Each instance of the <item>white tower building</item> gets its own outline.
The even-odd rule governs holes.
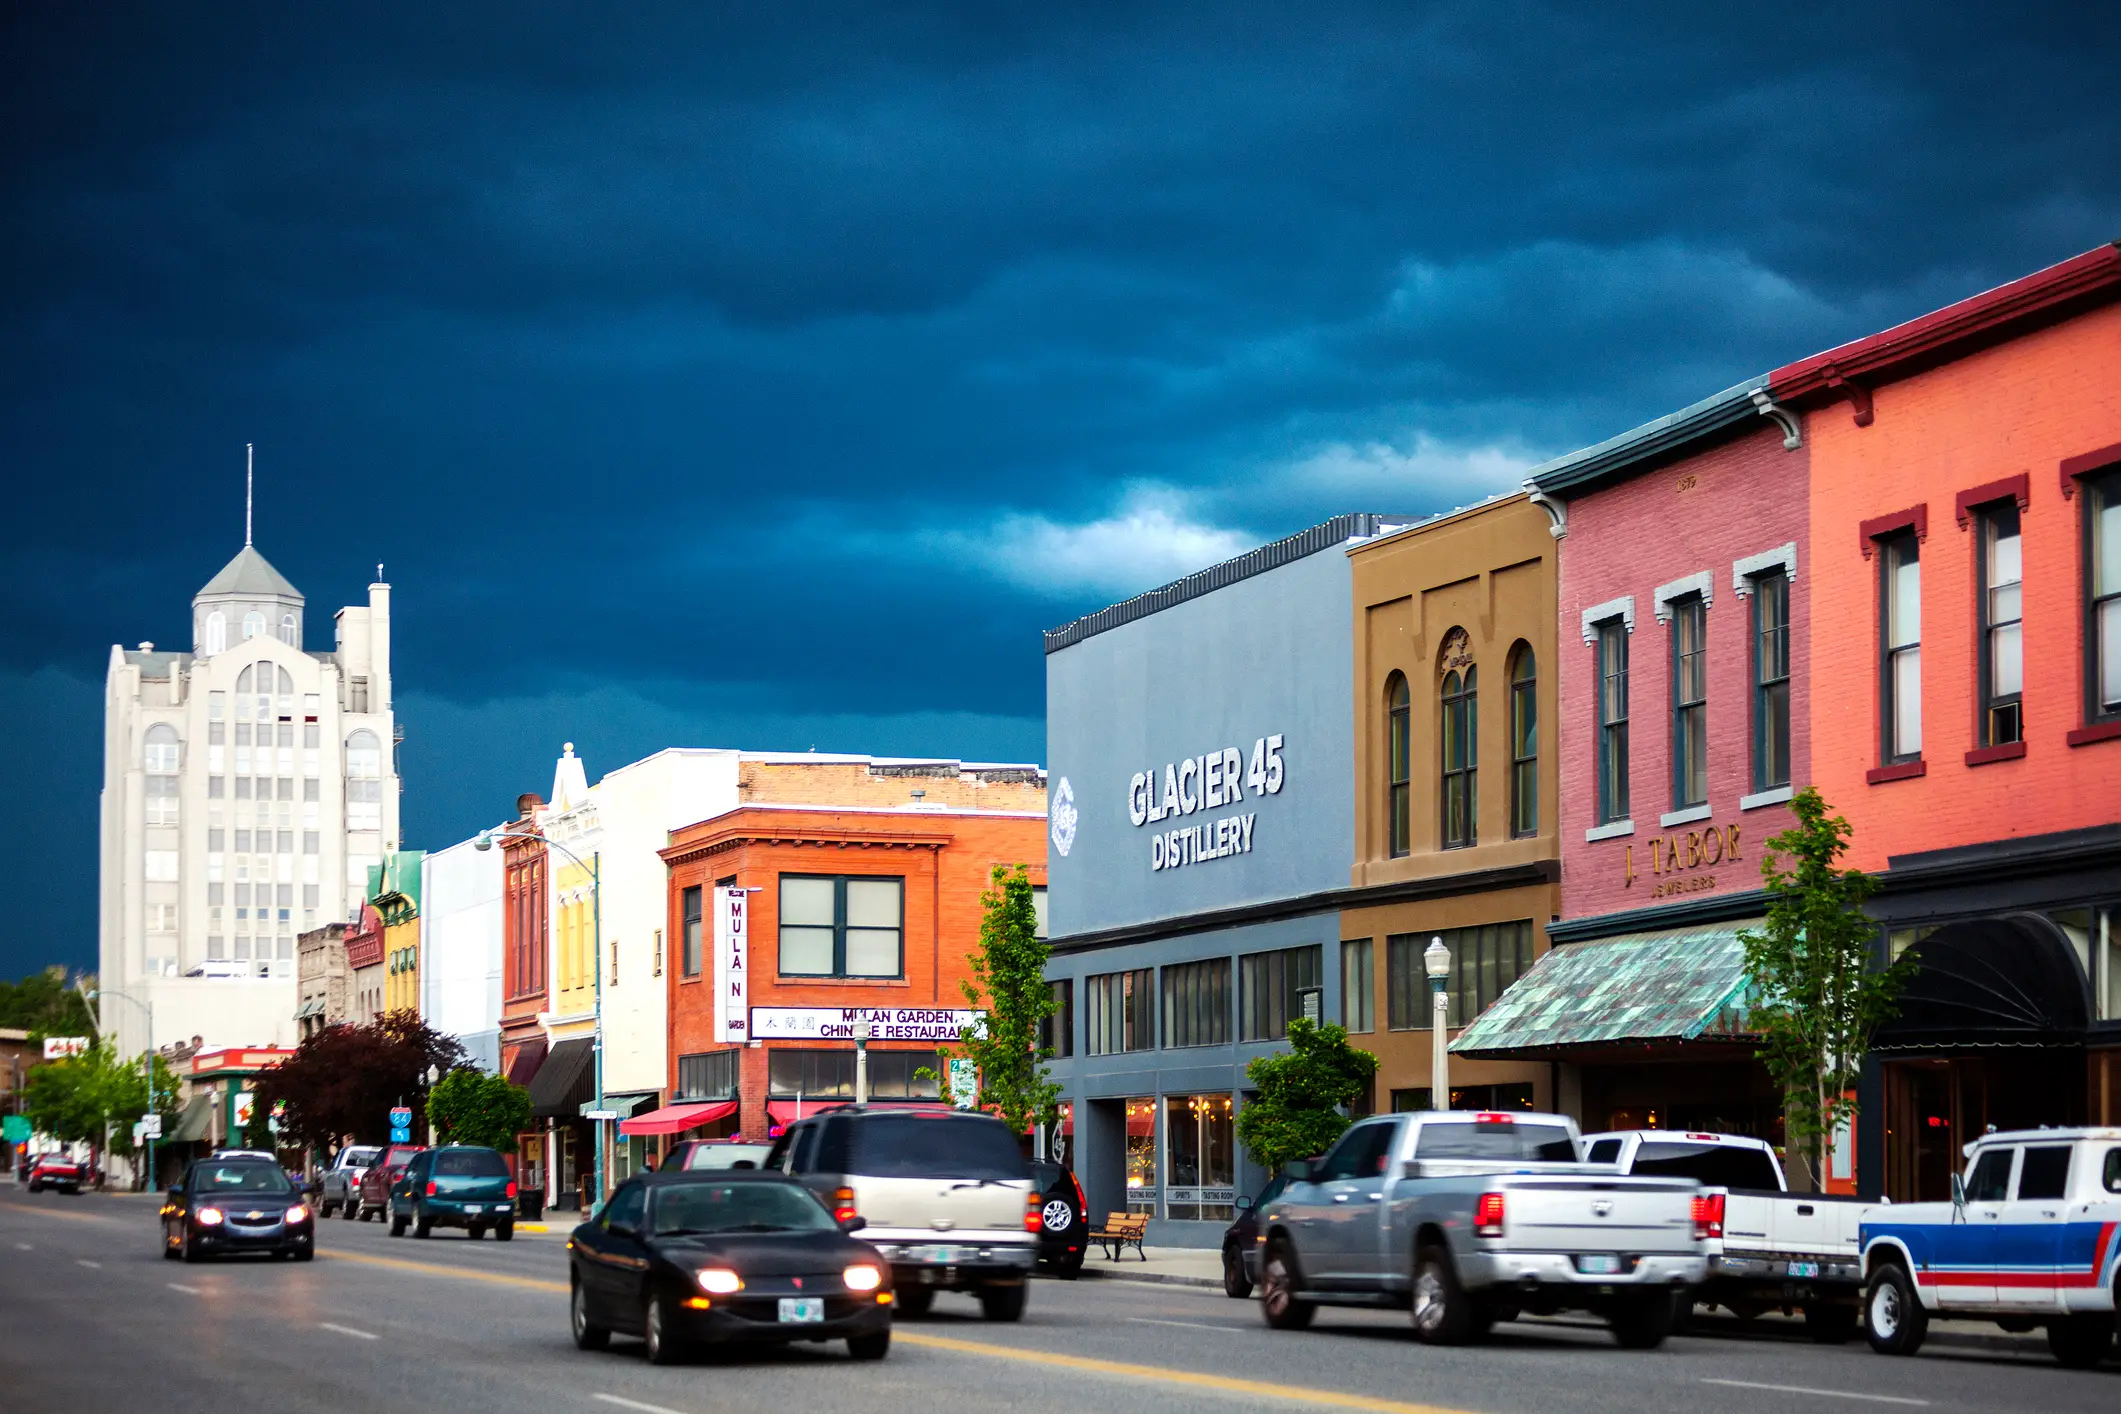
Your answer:
[[[296,935],[321,923],[357,916],[368,867],[399,846],[399,801],[391,697],[388,584],[372,583],[367,604],[338,610],[334,652],[304,652],[304,597],[248,543],[193,599],[191,652],[112,648],[107,675],[105,769],[101,806],[100,972],[102,984],[153,1007],[153,1038],[144,1008],[122,1003],[102,1009],[125,1054],[200,1035],[207,1048],[296,1044]]]

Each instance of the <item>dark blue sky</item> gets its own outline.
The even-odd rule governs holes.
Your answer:
[[[310,597],[314,649],[381,559],[394,586],[408,843],[443,845],[502,815],[572,738],[596,773],[669,743],[1042,758],[1040,629],[1343,509],[1435,510],[1515,483],[1522,468],[1799,356],[2121,236],[2121,11],[2106,5],[1740,7],[1553,7],[1471,5],[790,7],[628,6],[8,6],[0,24],[0,454],[9,486],[0,693],[23,876],[0,941],[0,973],[93,960],[102,669],[112,642],[185,640],[189,596],[240,544],[243,443],[259,447],[258,544]]]

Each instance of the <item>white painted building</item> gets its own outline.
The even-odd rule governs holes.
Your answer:
[[[104,987],[153,1006],[154,1043],[201,1036],[207,1049],[296,1044],[296,937],[317,925],[356,916],[369,867],[399,845],[399,796],[391,705],[389,585],[372,583],[367,604],[339,609],[332,652],[304,651],[305,598],[248,543],[193,599],[191,651],[111,648],[107,678],[104,783],[101,800],[100,973]],[[148,1045],[144,1007],[106,1004],[104,1021],[128,1054]]]
[[[504,855],[499,849],[481,851],[469,840],[426,855],[422,863],[420,1013],[429,1026],[457,1038],[475,1064],[489,1072],[499,1072],[502,981]]]

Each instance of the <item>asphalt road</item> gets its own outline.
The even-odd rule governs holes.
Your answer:
[[[858,1410],[863,1414],[992,1408],[1073,1414],[1087,1408],[1170,1411],[1241,1408],[1554,1414],[1558,1411],[1845,1411],[1863,1409],[2101,1411],[2121,1408],[2121,1363],[2096,1372],[2066,1372],[2039,1355],[1932,1348],[1913,1360],[1878,1357],[1861,1344],[1821,1349],[1798,1338],[1677,1338],[1657,1352],[1622,1352],[1599,1327],[1554,1321],[1506,1324],[1485,1346],[1443,1351],[1412,1344],[1403,1314],[1325,1310],[1310,1333],[1269,1333],[1252,1306],[1203,1290],[1110,1281],[1038,1282],[1021,1325],[983,1324],[971,1299],[941,1296],[931,1317],[899,1324],[886,1362],[854,1363],[840,1346],[807,1346],[662,1370],[649,1366],[631,1340],[596,1355],[574,1351],[566,1330],[564,1232],[474,1243],[455,1233],[391,1240],[382,1225],[324,1221],[313,1264],[251,1259],[184,1266],[159,1257],[152,1199],[36,1195],[0,1187],[0,1411],[10,1414],[272,1410],[276,1414],[364,1414],[369,1411],[721,1414],[725,1411]]]

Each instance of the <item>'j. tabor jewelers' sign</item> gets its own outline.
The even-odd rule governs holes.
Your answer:
[[[1283,735],[1276,733],[1256,739],[1249,756],[1233,745],[1134,774],[1129,781],[1128,804],[1130,822],[1137,827],[1243,804],[1248,798],[1278,795],[1284,782]],[[1160,871],[1252,852],[1256,813],[1248,811],[1161,830],[1151,836],[1151,870]]]

